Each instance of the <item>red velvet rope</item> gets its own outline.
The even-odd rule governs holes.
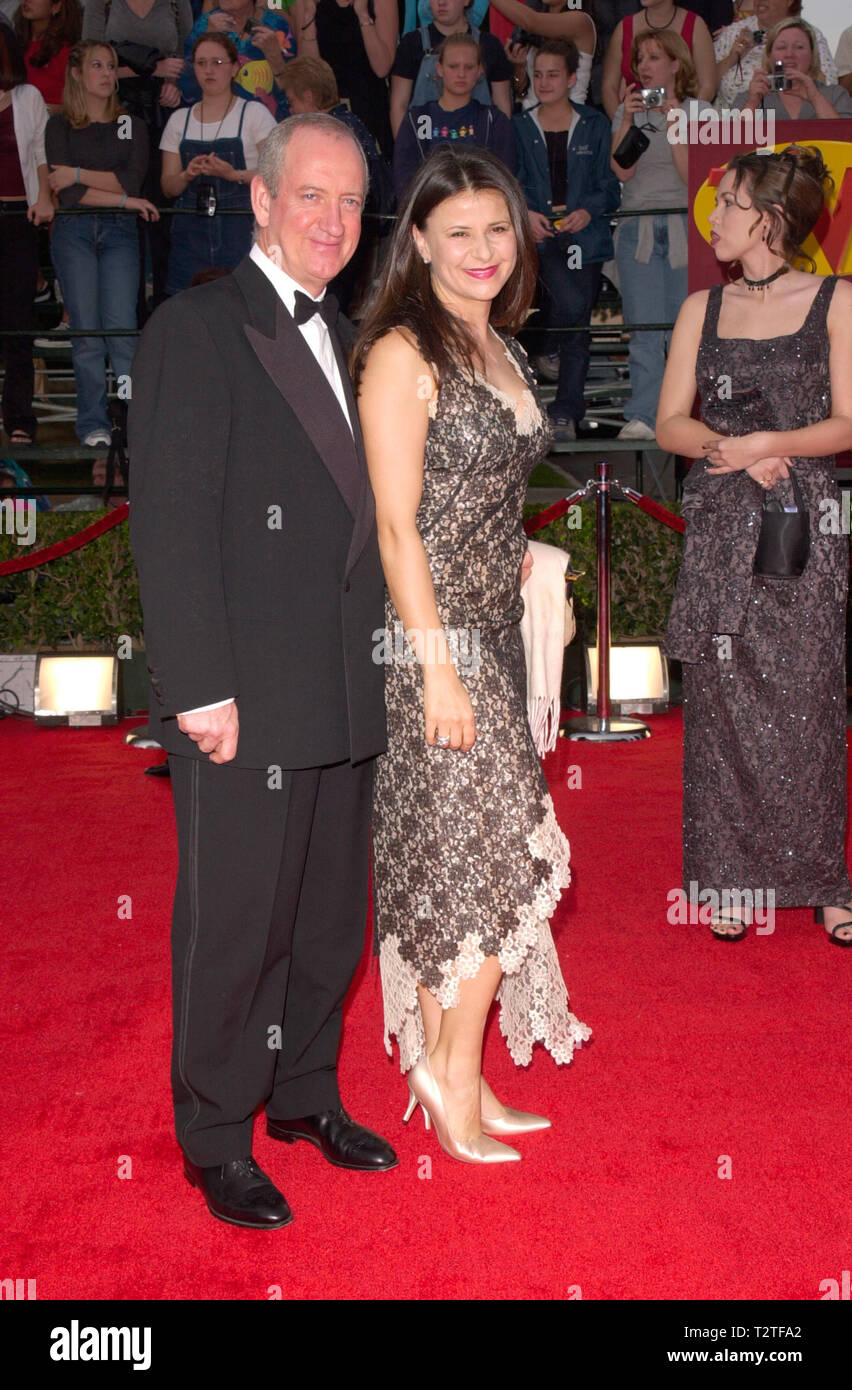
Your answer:
[[[685,533],[685,522],[683,518],[672,513],[644,495],[639,495],[632,498],[641,509],[671,529],[681,534]]]
[[[684,520],[643,495],[637,494],[630,490],[627,497],[645,512],[672,529],[682,534],[686,531]],[[568,498],[562,499],[543,511],[525,521],[524,528],[527,535],[532,534],[563,515],[582,493],[577,493]]]
[[[523,522],[526,535],[531,534],[557,519],[568,510],[569,504],[568,499],[562,499],[550,507]]]
[[[80,531],[46,548],[23,555],[17,559],[0,563],[0,575],[23,571],[49,562],[84,546],[111,528],[121,523],[128,517],[129,509],[126,500],[107,515]]]

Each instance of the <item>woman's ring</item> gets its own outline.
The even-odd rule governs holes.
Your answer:
[[[440,747],[445,747],[449,745],[450,741],[450,735],[438,735],[436,732],[435,739],[435,744]]]

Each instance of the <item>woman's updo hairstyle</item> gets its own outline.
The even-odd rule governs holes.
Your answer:
[[[770,154],[748,153],[735,156],[726,167],[734,174],[734,194],[744,185],[756,213],[769,217],[768,248],[790,264],[797,260],[810,262],[810,271],[815,270],[816,264],[812,257],[802,251],[802,245],[813,230],[823,211],[826,198],[833,191],[834,182],[818,148],[792,145],[783,151]]]

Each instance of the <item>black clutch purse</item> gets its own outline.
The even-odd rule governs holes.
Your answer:
[[[754,563],[754,573],[759,576],[778,578],[799,578],[804,571],[809,557],[810,541],[809,511],[805,508],[804,498],[794,469],[790,467],[789,471],[795,502],[795,510],[785,510],[780,500],[764,492],[761,528]]]

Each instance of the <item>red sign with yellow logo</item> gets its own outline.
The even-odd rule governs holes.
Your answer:
[[[834,181],[834,190],[816,227],[802,248],[816,260],[816,273],[823,276],[833,274],[852,276],[852,119],[779,121],[775,125],[776,142],[769,148],[779,152],[793,143],[818,147]],[[716,188],[730,159],[736,154],[755,149],[755,144],[730,142],[725,144],[691,144],[689,149],[688,222],[689,268],[688,277],[690,293],[724,281],[726,268],[717,261],[709,241],[710,231],[707,220],[714,204]]]

